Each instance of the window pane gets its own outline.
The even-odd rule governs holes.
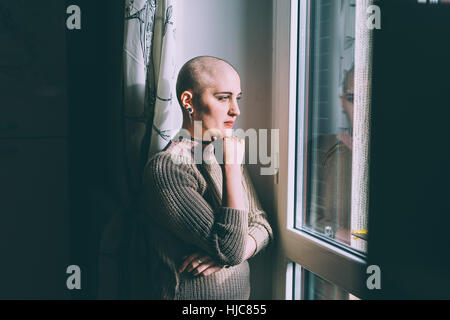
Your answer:
[[[305,194],[297,194],[298,199],[303,199],[303,208],[297,208],[296,227],[365,252],[366,232],[357,226],[360,217],[351,217],[352,145],[353,102],[354,76],[353,70],[354,58],[355,12],[355,0],[317,0],[308,2],[308,6],[301,7],[308,14],[300,13],[308,22],[301,24],[309,36],[299,38],[300,50],[305,50],[305,61],[300,61],[299,65],[305,77],[303,96],[299,96],[299,103],[303,102],[305,115],[304,126],[300,126],[299,139],[303,139],[305,159],[298,159],[299,165],[303,167],[304,185]],[[299,35],[305,34],[304,30],[300,30]]]
[[[358,298],[335,285],[296,264],[295,265],[293,289],[297,291],[293,296],[295,300],[359,300]]]

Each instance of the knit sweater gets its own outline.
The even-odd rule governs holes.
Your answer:
[[[250,278],[249,265],[245,258],[245,251],[249,235],[256,241],[255,255],[268,245],[273,236],[267,217],[261,206],[246,169],[242,165],[242,181],[246,206],[244,211],[222,206],[222,170],[214,155],[214,147],[211,143],[201,152],[202,145],[196,141],[181,137],[180,141],[173,141],[161,152],[152,157],[147,164],[144,173],[142,203],[143,221],[150,229],[148,242],[155,254],[151,264],[153,292],[153,297],[167,299],[248,299],[250,295]],[[210,256],[219,263],[228,266],[208,276],[194,276],[186,272],[181,274],[177,272],[185,256],[197,252],[202,252]],[[194,158],[196,147],[203,155],[203,161],[199,164]]]

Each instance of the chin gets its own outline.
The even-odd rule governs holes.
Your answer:
[[[213,136],[223,137],[224,135],[224,129],[210,128],[211,129],[207,129],[207,135],[205,135],[204,139],[209,139]]]

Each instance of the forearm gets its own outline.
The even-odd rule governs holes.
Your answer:
[[[256,241],[252,236],[248,235],[247,238],[247,243],[246,248],[244,261],[252,257],[255,252],[257,247],[256,242]]]
[[[244,192],[242,184],[242,173],[240,165],[225,165],[222,167],[223,179],[223,189],[222,206],[240,210],[245,210],[245,204],[243,194]]]
[[[222,167],[223,177],[223,193],[222,206],[241,210],[245,210],[245,204],[243,195],[244,191],[242,184],[242,173],[240,165],[226,165]],[[247,234],[247,239],[246,244],[244,260],[251,258],[255,252],[257,247],[256,240],[251,236]]]

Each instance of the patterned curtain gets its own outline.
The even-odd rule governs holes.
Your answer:
[[[141,297],[147,297],[152,285],[149,280],[149,262],[151,255],[147,249],[145,239],[147,230],[139,220],[137,208],[138,197],[141,186],[141,178],[144,167],[150,157],[165,147],[173,136],[179,131],[182,121],[181,111],[175,97],[176,74],[175,55],[175,29],[174,8],[175,0],[125,0],[125,9],[123,61],[123,97],[124,131],[126,168],[130,197],[127,211],[115,223],[117,230],[121,230],[123,236],[121,241],[119,259],[119,277],[118,281],[121,288],[122,296],[127,296],[132,298]]]
[[[176,75],[177,67],[175,61],[175,31],[176,33],[174,12],[175,0],[159,0],[163,4],[158,7],[158,15],[163,18],[156,21],[154,33],[155,47],[154,62],[159,68],[155,69],[154,79],[157,79],[157,84],[154,108],[154,113],[151,137],[151,141],[147,158],[155,154],[164,148],[180,129],[182,124],[182,114],[176,98]]]
[[[124,47],[124,116],[127,165],[129,183],[132,193],[137,193],[140,187],[142,171],[149,157],[164,148],[181,126],[181,114],[175,96],[176,69],[175,60],[175,39],[174,0],[126,0],[125,14]]]

